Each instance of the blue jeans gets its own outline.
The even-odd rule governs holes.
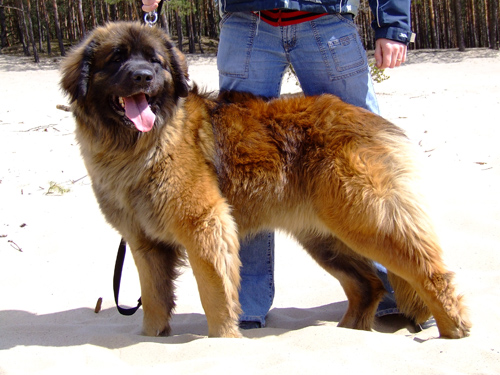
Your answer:
[[[380,113],[374,91],[365,51],[355,25],[350,19],[341,15],[328,15],[309,22],[283,27],[274,27],[262,21],[253,13],[231,13],[223,15],[218,55],[219,85],[221,90],[234,90],[247,92],[266,97],[279,97],[282,79],[287,67],[292,64],[305,95],[334,94],[346,102]]]
[[[378,114],[379,108],[374,91],[365,51],[355,25],[350,17],[335,14],[324,16],[312,21],[284,27],[274,27],[260,20],[256,14],[239,12],[225,14],[221,22],[221,30],[217,62],[218,66],[220,90],[237,90],[267,97],[279,97],[282,80],[288,66],[292,64],[305,95],[334,94],[347,102],[367,109]],[[242,242],[240,253],[242,262],[240,300],[243,311],[240,321],[257,321],[263,326],[265,322],[265,317],[272,304],[274,293],[273,268],[274,264],[274,233],[264,233]]]
[[[240,321],[251,322],[258,322],[261,326],[265,326],[265,318],[272,304],[275,290],[274,285],[274,232],[262,232],[255,236],[252,236],[243,241],[241,245],[240,256],[242,267],[240,272],[241,276],[241,285],[239,297],[243,312],[240,316]]]

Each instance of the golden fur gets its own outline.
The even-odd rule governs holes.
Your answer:
[[[101,211],[130,245],[140,277],[144,316],[143,329],[147,335],[169,334],[169,321],[174,305],[174,281],[185,250],[197,281],[211,336],[238,337],[239,238],[262,230],[279,228],[293,235],[320,265],[340,281],[350,304],[339,326],[371,330],[376,308],[385,291],[373,268],[372,259],[387,267],[400,309],[417,322],[423,322],[433,314],[442,337],[457,338],[468,336],[470,326],[460,297],[455,292],[451,272],[444,266],[437,237],[414,189],[415,173],[408,141],[401,130],[379,116],[345,103],[332,95],[266,100],[247,94],[227,92],[213,98],[188,89],[184,59],[161,30],[132,23],[114,23],[96,29],[63,62],[61,86],[70,97],[77,126],[76,133]],[[138,131],[117,105],[119,98],[138,94],[146,96],[156,117],[153,129],[145,132]],[[138,69],[149,72],[144,80],[130,78]]]

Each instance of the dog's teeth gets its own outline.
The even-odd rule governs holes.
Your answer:
[[[118,99],[119,103],[122,107],[123,108],[125,108],[125,103],[123,97],[119,97]]]

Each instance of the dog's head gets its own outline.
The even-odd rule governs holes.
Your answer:
[[[68,57],[63,61],[61,86],[72,102],[76,102],[76,107],[84,112],[87,117],[101,116],[100,120],[111,126],[116,124],[124,125],[142,132],[146,132],[152,129],[155,123],[163,123],[171,114],[179,98],[188,96],[187,69],[184,56],[174,46],[167,34],[160,29],[135,23],[119,22],[96,28],[78,47],[71,51]],[[160,120],[156,121],[157,116]]]

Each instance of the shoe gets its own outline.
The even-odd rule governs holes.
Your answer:
[[[239,327],[244,330],[254,329],[258,328],[262,328],[262,324],[260,322],[254,321],[242,321],[239,323]]]
[[[380,317],[388,315],[402,315],[397,306],[393,292],[391,293],[387,292],[382,300],[379,304],[375,315],[376,317]]]

